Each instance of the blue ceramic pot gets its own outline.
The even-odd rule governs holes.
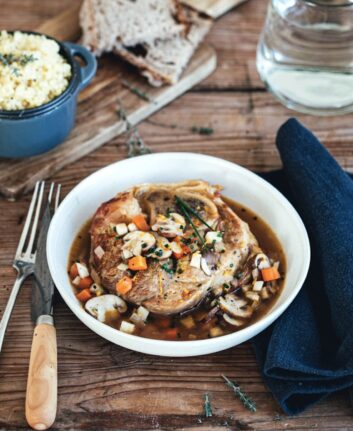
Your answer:
[[[41,154],[53,148],[63,142],[73,128],[75,120],[78,93],[87,86],[96,73],[97,65],[95,57],[85,48],[76,44],[56,41],[60,46],[60,54],[71,64],[72,74],[69,85],[63,93],[51,101],[37,108],[13,111],[0,110],[0,157],[13,158],[22,158]],[[86,65],[82,66],[74,57],[80,57]]]

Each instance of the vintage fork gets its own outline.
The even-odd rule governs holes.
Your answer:
[[[36,252],[33,248],[37,230],[39,218],[40,217],[45,187],[45,181],[36,183],[26,219],[14,258],[13,265],[17,272],[17,276],[9,298],[0,323],[0,353],[1,350],[6,330],[18,293],[24,281],[29,275],[33,274]],[[57,188],[54,205],[55,209],[57,208],[60,196],[61,185],[59,184]],[[55,184],[51,183],[48,195],[47,202],[50,204],[54,192]]]

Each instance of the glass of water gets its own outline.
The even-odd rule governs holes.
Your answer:
[[[353,111],[353,0],[270,0],[267,16],[257,49],[257,68],[262,79],[268,88],[283,104],[292,109],[306,113],[320,115],[333,115],[347,113]]]

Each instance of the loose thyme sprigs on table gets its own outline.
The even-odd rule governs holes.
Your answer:
[[[118,101],[119,105],[118,114],[121,120],[125,122],[126,126],[126,130],[128,134],[128,137],[126,143],[128,150],[128,158],[151,153],[150,147],[146,146],[142,138],[139,133],[137,126],[132,126],[127,117],[127,115],[121,101]]]
[[[161,127],[189,131],[196,134],[209,136],[213,134],[215,130],[211,127],[207,126],[196,126],[196,125],[189,127],[185,127],[175,124],[171,124],[158,122],[153,120],[147,120],[145,121],[153,125],[155,125]]]
[[[123,80],[122,83],[122,85],[130,90],[130,92],[136,95],[143,100],[151,102],[152,101],[150,97],[142,90],[137,87],[133,86],[129,83],[127,81]]]
[[[244,406],[249,410],[253,412],[256,412],[256,405],[254,401],[244,392],[236,382],[229,379],[226,376],[222,375],[222,376],[225,381],[226,385],[228,385],[233,391],[235,395],[236,396],[240,399]]]
[[[207,393],[205,393],[204,398],[204,413],[206,417],[212,417],[213,414],[212,409],[211,403],[210,401],[209,394]]]

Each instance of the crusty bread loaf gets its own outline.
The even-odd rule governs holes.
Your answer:
[[[177,0],[84,0],[80,13],[80,20],[83,31],[83,44],[90,47],[96,55],[100,55],[104,52],[114,52],[132,64],[136,66],[152,85],[171,84],[175,83],[188,63],[192,55],[210,28],[212,21],[206,18],[202,18],[198,13],[182,7]]]
[[[158,38],[165,39],[180,34],[185,31],[185,25],[183,22],[179,4],[174,0],[84,0],[80,13],[80,20],[83,31],[83,44],[90,47],[95,54],[99,55],[105,52],[111,52],[117,42],[125,46],[133,46],[143,43],[152,43]]]

